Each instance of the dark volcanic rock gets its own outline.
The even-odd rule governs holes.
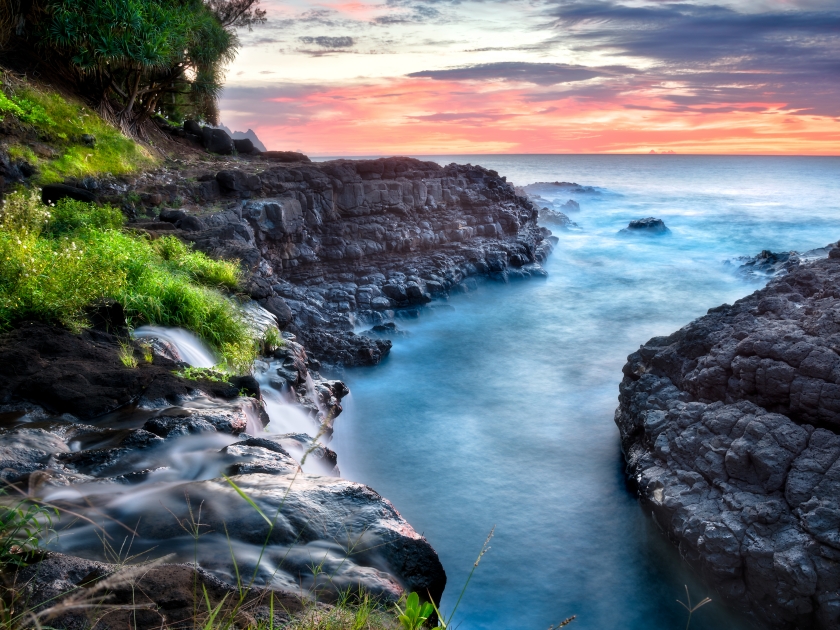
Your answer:
[[[63,184],[48,184],[43,187],[42,192],[42,201],[46,204],[56,203],[62,199],[67,198],[90,203],[96,201],[96,195],[86,189],[70,186]]]
[[[172,374],[176,364],[158,356],[153,363],[145,362],[140,347],[134,346],[139,365],[135,368],[124,367],[119,358],[119,338],[105,331],[89,330],[77,335],[66,330],[30,321],[0,337],[0,402],[7,404],[19,401],[29,401],[57,414],[68,413],[80,419],[89,419],[114,410],[144,395],[176,403],[195,389],[203,389],[204,385],[185,382]]]
[[[222,129],[215,129],[205,126],[202,130],[202,142],[204,147],[208,152],[223,155],[230,155],[234,149],[233,139]]]
[[[840,493],[836,490],[840,472],[840,290],[840,255],[833,250],[828,259],[797,267],[747,298],[715,309],[669,337],[654,338],[627,359],[616,415],[630,477],[659,525],[678,543],[683,556],[698,568],[728,602],[750,612],[774,628],[840,628]]]
[[[635,220],[631,221],[627,228],[620,230],[619,234],[663,234],[671,232],[661,219],[657,219],[649,216],[648,218]]]
[[[289,151],[265,151],[260,154],[265,159],[276,162],[284,162],[288,163],[301,162],[306,163],[311,162],[310,158],[302,153]]]
[[[472,165],[442,167],[436,163],[401,157],[306,164],[297,155],[294,166],[266,165],[265,161],[240,162],[211,176],[229,209],[211,214],[161,216],[177,228],[177,235],[215,258],[236,258],[249,273],[242,289],[262,304],[319,359],[331,365],[368,365],[377,363],[389,352],[389,343],[351,334],[357,325],[380,325],[397,317],[398,309],[415,309],[451,293],[469,290],[471,276],[485,276],[498,281],[545,276],[541,265],[557,242],[548,230],[537,225],[537,208],[495,172]],[[205,193],[197,189],[209,181],[210,174],[202,174],[188,196],[203,200]],[[142,227],[155,236],[166,223],[144,223]]]

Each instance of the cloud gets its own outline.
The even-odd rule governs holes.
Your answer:
[[[512,118],[519,116],[519,114],[509,113],[479,112],[441,112],[436,114],[406,116],[407,119],[426,122],[460,122],[495,121]]]
[[[597,0],[578,2],[557,2],[548,11],[553,29],[563,32],[554,39],[579,52],[603,54],[648,61],[642,80],[662,84],[662,98],[677,104],[773,103],[801,114],[840,116],[840,63],[836,54],[840,47],[840,11],[808,11],[740,12],[726,7],[684,3],[674,3],[630,6]],[[666,95],[666,85],[674,93]]]
[[[309,45],[316,45],[323,48],[334,49],[349,48],[355,46],[355,41],[352,37],[346,36],[335,37],[325,36],[319,36],[315,37],[307,36],[299,38],[302,43]]]
[[[584,81],[598,77],[608,76],[621,72],[629,71],[629,69],[617,67],[609,68],[591,68],[583,66],[553,63],[509,62],[496,62],[439,70],[428,70],[411,73],[407,76],[414,78],[429,78],[437,80],[458,81],[477,81],[498,80],[529,83],[548,86],[557,84]]]

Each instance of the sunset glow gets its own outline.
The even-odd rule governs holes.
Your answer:
[[[679,153],[840,154],[840,72],[836,55],[840,41],[840,15],[831,3],[735,1],[726,6],[704,3],[527,1],[387,0],[383,2],[265,2],[269,23],[241,36],[245,45],[230,71],[222,101],[222,122],[238,131],[253,128],[270,149],[299,149],[313,155],[436,154],[445,153],[642,153],[671,150]]]

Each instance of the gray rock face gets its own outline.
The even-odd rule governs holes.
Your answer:
[[[272,156],[264,153],[256,161],[238,163],[217,173],[200,175],[195,182],[181,181],[170,194],[202,205],[213,192],[206,184],[215,182],[220,199],[230,204],[226,211],[201,216],[200,222],[191,222],[166,210],[160,221],[136,224],[154,234],[168,230],[216,258],[238,258],[252,276],[246,287],[253,299],[276,306],[278,324],[298,336],[310,352],[326,363],[344,366],[376,364],[389,352],[391,342],[352,334],[356,324],[378,325],[394,319],[396,310],[417,308],[438,297],[469,289],[468,278],[481,275],[498,281],[545,276],[541,264],[558,241],[537,224],[538,209],[496,173],[478,166],[447,166],[406,158],[331,162],[282,166],[271,164]],[[152,179],[139,183],[159,191],[166,188]],[[556,214],[566,225],[572,225],[562,213]],[[281,299],[286,308],[271,299]]]
[[[663,234],[671,232],[661,219],[657,219],[652,217],[642,219],[634,220],[629,223],[627,228],[620,230],[619,234]]]
[[[840,354],[840,252],[827,259],[796,267],[761,290],[731,305],[722,305],[669,337],[654,338],[627,358],[616,415],[629,475],[637,486],[640,498],[688,561],[698,568],[726,601],[751,613],[772,628],[840,628]]]

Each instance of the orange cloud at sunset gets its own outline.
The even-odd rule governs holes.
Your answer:
[[[501,21],[472,25],[474,32],[450,40],[448,28],[459,25],[459,12],[442,13],[438,8],[465,6],[435,3],[426,12],[394,2],[399,11],[389,18],[378,3],[348,2],[314,7],[282,22],[282,33],[301,33],[295,38],[264,38],[284,53],[244,54],[223,96],[223,120],[234,129],[253,128],[269,148],[300,149],[313,155],[347,155],[481,153],[637,153],[672,150],[678,153],[840,154],[840,90],[831,81],[839,72],[814,44],[814,37],[825,37],[827,49],[836,41],[837,14],[755,15],[699,5],[652,6],[644,9],[616,5],[546,2],[534,19],[561,21],[568,36],[558,39],[556,26],[546,26],[541,40],[508,47],[481,46],[504,30]],[[604,28],[599,11],[606,11],[622,29]],[[276,68],[267,81],[255,73],[260,66]],[[688,32],[702,45],[695,48],[681,44]],[[651,25],[659,27],[661,40],[649,41]],[[738,58],[728,58],[732,46],[741,46]],[[789,50],[778,59],[782,37]],[[809,38],[799,48],[794,38]],[[517,34],[502,39],[518,43]]]

